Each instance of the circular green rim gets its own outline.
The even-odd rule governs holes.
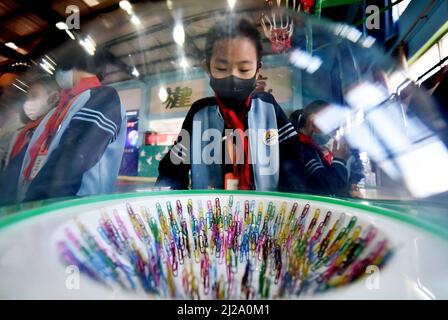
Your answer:
[[[262,196],[271,196],[316,201],[358,209],[371,213],[385,216],[417,227],[442,238],[448,241],[448,231],[441,227],[425,220],[392,210],[346,200],[315,195],[272,192],[246,191],[214,190],[172,190],[168,191],[151,191],[145,192],[90,196],[77,199],[63,201],[24,211],[6,216],[0,219],[0,230],[11,225],[27,219],[61,209],[106,201],[149,196],[173,195],[204,194],[246,194]]]

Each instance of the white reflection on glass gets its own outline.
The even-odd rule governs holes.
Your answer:
[[[368,157],[375,161],[387,175],[394,179],[401,179],[415,197],[426,197],[443,192],[448,190],[448,170],[439,170],[445,167],[448,162],[448,150],[442,141],[420,120],[413,115],[404,120],[401,104],[393,96],[389,94],[384,86],[368,82],[363,82],[349,89],[345,97],[349,108],[331,104],[317,115],[316,124],[325,134],[338,129],[338,137],[344,136],[352,148],[359,149],[364,158]],[[349,112],[349,116],[344,118],[347,112]]]
[[[343,106],[338,105],[334,104],[329,104],[327,107],[320,111],[316,117],[315,123],[318,128],[325,134],[327,134],[343,126],[346,121],[346,114],[349,109]],[[343,134],[340,131],[339,134]]]
[[[435,137],[433,137],[412,146],[412,149],[396,158],[396,162],[402,171],[404,180],[410,191],[415,197],[427,197],[431,195],[440,193],[448,190],[448,170],[440,170],[440,168],[445,168],[448,161],[448,151],[442,141]]]
[[[413,283],[413,286],[416,293],[421,299],[426,300],[432,300],[436,299],[435,295],[427,288],[421,284],[420,280],[417,277],[417,281]]]
[[[168,98],[168,94],[167,90],[163,87],[162,87],[159,89],[158,96],[161,101],[161,102],[165,102]]]
[[[85,50],[89,55],[94,55],[95,53],[96,47],[95,43],[91,37],[89,36],[88,36],[84,39],[79,41],[79,43]]]
[[[304,51],[299,49],[295,49],[290,55],[290,62],[295,66],[303,70],[304,70],[310,74],[312,74],[318,70],[322,64],[322,60],[318,56],[314,56]]]
[[[189,64],[188,60],[184,57],[182,57],[179,62],[180,68],[181,66],[184,70],[185,69],[189,67]]]

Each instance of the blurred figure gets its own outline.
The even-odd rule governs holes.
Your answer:
[[[4,170],[8,161],[9,154],[11,150],[11,143],[18,131],[19,131],[23,128],[25,119],[22,108],[26,98],[26,94],[18,90],[15,90],[13,86],[8,84],[7,87],[0,86],[0,172]],[[19,113],[18,110],[22,110]]]
[[[359,150],[355,150],[351,149],[349,153],[349,157],[346,160],[348,174],[349,196],[356,198],[364,198],[365,196],[361,191],[358,185],[361,180],[365,177],[363,164],[360,158]]]
[[[14,135],[10,145],[6,159],[6,163],[4,171],[0,176],[0,190],[2,190],[0,198],[0,205],[3,205],[15,202],[17,197],[17,191],[18,181],[22,165],[26,150],[35,130],[43,119],[57,104],[59,100],[59,89],[55,81],[49,77],[43,77],[34,81],[30,86],[27,96],[20,113],[24,127]]]
[[[294,111],[290,117],[291,122],[298,132],[300,141],[302,144],[303,155],[305,166],[305,184],[308,192],[312,193],[325,195],[348,196],[349,192],[348,172],[346,162],[350,155],[348,146],[343,139],[333,143],[333,151],[323,147],[330,141],[330,136],[323,133],[315,124],[315,120],[319,112],[326,108],[327,102],[317,100],[309,104],[303,109]]]
[[[55,79],[62,89],[60,93],[60,101],[50,116],[45,118],[36,129],[25,155],[19,181],[19,201],[23,200],[27,201],[66,196],[84,195],[109,193],[113,191],[121,160],[125,141],[126,129],[125,112],[115,88],[102,86],[97,76],[101,72],[106,60],[98,51],[94,56],[88,56],[79,45],[75,43],[64,48],[63,54],[59,56]]]

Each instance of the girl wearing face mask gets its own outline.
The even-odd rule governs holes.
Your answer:
[[[50,77],[45,77],[34,82],[30,87],[28,91],[27,98],[23,105],[23,113],[25,120],[25,127],[20,131],[16,137],[9,156],[9,162],[22,152],[23,152],[29,141],[35,129],[41,121],[57,104],[59,100],[59,89],[56,83]]]
[[[7,160],[7,164],[4,171],[0,177],[0,190],[2,190],[2,195],[0,203],[5,204],[15,201],[17,190],[17,183],[25,153],[31,138],[37,127],[45,116],[51,112],[57,104],[59,100],[59,89],[55,81],[48,77],[35,80],[28,89],[27,98],[22,108],[22,117],[26,125],[14,136]]]
[[[94,56],[88,55],[78,43],[72,42],[64,46],[55,57],[58,67],[55,72],[55,80],[61,89],[59,102],[52,113],[42,121],[35,131],[27,149],[19,178],[18,201],[31,201],[50,198],[109,193],[113,191],[120,166],[126,135],[125,111],[117,92],[113,87],[102,85],[100,79],[108,60],[104,51],[98,50]]]
[[[327,195],[348,196],[349,187],[348,184],[348,172],[346,166],[346,162],[350,154],[347,144],[342,139],[337,145],[335,142],[332,152],[326,146],[330,139],[329,135],[322,132],[316,124],[316,119],[318,115],[328,104],[322,101],[314,101],[303,109],[297,110],[290,115],[291,122],[298,132],[299,139],[302,145],[302,149],[305,165],[305,181],[308,192],[319,194]]]
[[[186,189],[189,185],[189,174],[191,170],[191,188],[197,189],[287,190],[292,191],[303,191],[303,180],[302,167],[295,165],[301,161],[300,146],[295,130],[272,95],[265,92],[254,92],[261,66],[262,46],[260,35],[257,29],[246,20],[238,20],[230,18],[216,24],[208,33],[205,46],[205,58],[203,65],[210,78],[210,85],[214,92],[214,96],[195,101],[192,106],[183,124],[182,130],[173,147],[160,163],[157,186],[168,186],[175,189]],[[202,138],[211,132],[221,132],[222,148],[214,151],[212,161],[205,160],[208,141]]]

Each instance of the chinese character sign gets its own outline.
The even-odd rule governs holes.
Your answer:
[[[151,91],[151,96],[149,108],[151,114],[163,114],[175,112],[187,112],[188,110],[195,101],[207,96],[206,87],[205,88],[206,81],[205,77],[198,79],[173,82],[162,83],[152,86]]]
[[[173,91],[173,89],[169,87],[166,89],[167,93],[167,98],[165,102],[163,102],[163,106],[164,105],[166,109],[179,108],[187,108],[191,105],[191,101],[192,89],[189,87],[182,87],[177,86]]]

